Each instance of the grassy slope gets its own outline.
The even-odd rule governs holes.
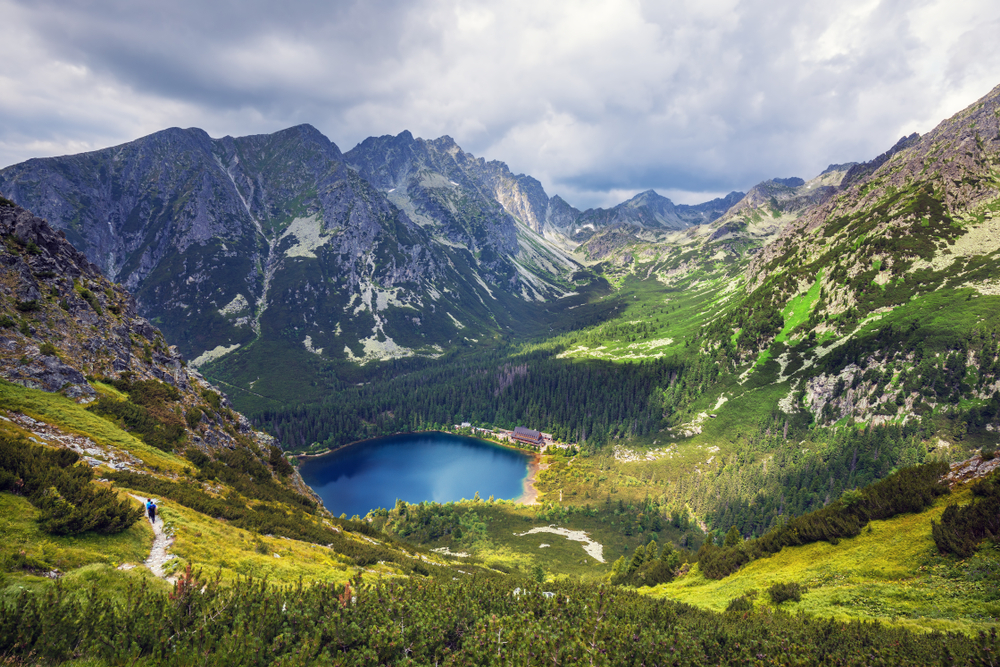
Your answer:
[[[26,499],[6,493],[0,493],[0,560],[7,561],[22,552],[31,560],[64,571],[95,563],[99,563],[115,566],[122,563],[142,562],[148,556],[153,540],[152,528],[145,522],[137,523],[127,530],[115,535],[102,535],[90,533],[76,536],[61,536],[51,535],[40,530],[35,520],[39,512]]]
[[[166,568],[169,573],[180,573],[188,563],[201,568],[207,573],[220,572],[225,581],[241,576],[265,577],[274,582],[293,583],[300,578],[309,581],[347,581],[358,569],[325,547],[291,539],[255,535],[169,501],[160,500],[158,507],[167,530],[176,537],[169,551],[177,557]],[[262,553],[257,552],[258,540],[263,546]],[[378,568],[389,574],[389,568]]]
[[[1,595],[12,594],[22,586],[38,586],[48,580],[40,574],[53,568],[65,574],[66,581],[114,580],[119,583],[139,572],[150,573],[142,564],[149,555],[153,540],[152,530],[144,519],[122,533],[111,535],[85,534],[66,538],[41,532],[35,520],[38,511],[24,498],[0,492],[0,583]],[[289,584],[299,580],[346,581],[360,570],[350,560],[325,547],[290,539],[256,535],[166,500],[158,498],[161,515],[176,540],[168,552],[178,557],[168,564],[168,572],[181,571],[188,562],[209,572],[218,571],[225,581],[247,574]],[[73,434],[88,437],[98,444],[114,450],[125,451],[141,459],[151,471],[184,477],[194,467],[184,458],[154,448],[64,396],[42,392],[0,381],[0,411],[20,412]],[[366,576],[391,576],[399,570],[390,562],[365,567]],[[436,556],[419,556],[434,573],[459,561]],[[12,436],[36,437],[9,420],[0,420],[0,433]],[[126,563],[138,566],[130,573],[116,572],[113,568]],[[226,486],[216,484],[220,496],[227,492]],[[99,390],[113,393],[115,389],[98,385]]]
[[[959,631],[969,633],[995,626],[1000,618],[1000,603],[986,601],[984,584],[976,581],[976,572],[983,567],[994,568],[1000,564],[1000,554],[988,549],[969,561],[958,562],[937,557],[931,534],[931,521],[938,520],[948,503],[969,501],[971,494],[967,491],[941,498],[929,511],[873,522],[858,537],[841,540],[838,545],[822,542],[783,550],[774,556],[755,561],[733,575],[721,580],[706,579],[695,567],[688,575],[649,590],[650,595],[672,599],[721,612],[731,600],[752,590],[758,591],[757,605],[769,605],[765,592],[773,583],[798,582],[809,589],[800,602],[786,602],[781,607],[787,611],[845,620],[853,619],[878,620],[921,630]]]
[[[57,426],[65,432],[91,438],[97,444],[116,449],[128,451],[151,468],[171,472],[178,472],[189,464],[182,458],[150,446],[107,420],[86,410],[84,406],[59,394],[47,393],[40,390],[29,389],[0,380],[0,408],[20,412],[37,420]],[[11,428],[18,428],[8,422],[3,422]]]
[[[589,327],[551,338],[539,346],[549,349],[565,348],[564,356],[568,358],[594,358],[618,361],[686,354],[685,342],[695,336],[706,322],[718,315],[727,300],[725,280],[718,279],[692,286],[690,280],[679,286],[667,287],[655,278],[641,278],[630,274],[622,280],[619,289],[602,298],[617,303],[613,318],[602,324]],[[612,327],[629,328],[629,325],[644,325],[648,332],[636,341],[628,340],[625,336],[609,332]]]

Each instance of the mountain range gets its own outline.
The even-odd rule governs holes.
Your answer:
[[[367,139],[346,154],[311,126],[303,125],[269,135],[215,139],[196,129],[169,129],[117,147],[74,156],[30,160],[0,171],[0,193],[49,220],[107,276],[134,291],[140,312],[158,325],[197,366],[244,346],[271,349],[272,344],[305,355],[360,363],[416,355],[434,357],[462,341],[494,336],[516,323],[536,319],[549,301],[564,299],[572,306],[575,287],[588,273],[577,247],[603,230],[631,226],[654,233],[676,232],[717,219],[744,197],[741,192],[697,206],[677,205],[649,190],[613,208],[578,211],[556,196],[550,198],[536,179],[511,173],[505,164],[468,155],[447,136],[427,142],[408,133]]]
[[[875,318],[904,319],[941,287],[974,289],[974,296],[990,296],[996,237],[991,228],[996,198],[996,90],[923,137],[912,134],[868,162],[833,164],[813,179],[776,178],[701,205],[684,207],[648,190],[610,209],[577,210],[558,196],[549,196],[536,179],[466,153],[448,136],[426,141],[406,132],[367,139],[345,153],[310,125],[302,125],[269,135],[213,139],[199,129],[169,129],[113,148],[72,156],[32,160],[0,170],[0,193],[49,220],[105,274],[135,292],[137,312],[161,328],[183,356],[244,399],[287,403],[318,401],[343,382],[364,382],[384,361],[431,361],[575,331],[623,316],[623,286],[635,280],[686,292],[708,285],[712,306],[685,324],[693,329],[684,342],[712,340],[737,366],[758,360],[742,377],[780,361],[779,380],[793,382],[812,405],[827,404],[804,387],[826,386],[818,368],[841,374],[828,352],[865,335]],[[685,354],[672,334],[650,355]],[[610,354],[579,345],[565,354],[586,359]],[[807,333],[811,340],[834,340],[828,347],[799,344]],[[868,361],[853,362],[867,373]]]

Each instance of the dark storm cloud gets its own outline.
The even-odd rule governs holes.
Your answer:
[[[650,187],[688,201],[748,187],[771,176],[814,176],[829,163],[867,159],[888,148],[901,134],[926,130],[1000,83],[995,34],[1000,34],[1000,8],[986,2],[844,0],[840,4],[753,0],[704,0],[700,3],[581,0],[570,2],[437,0],[346,2],[73,2],[0,0],[10,38],[0,45],[0,165],[39,155],[73,152],[118,143],[171,125],[202,127],[214,136],[274,131],[301,122],[311,122],[345,150],[368,136],[409,130],[421,137],[453,136],[466,150],[538,177],[548,190],[579,206],[611,203]]]

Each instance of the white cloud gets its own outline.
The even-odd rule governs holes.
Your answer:
[[[724,0],[696,3],[607,0],[539,1],[431,0],[280,3],[250,0],[235,5],[177,0],[156,5],[112,0],[69,2],[0,0],[6,28],[0,54],[0,164],[120,143],[168,126],[199,126],[214,136],[269,132],[302,122],[311,122],[345,150],[366,137],[408,130],[427,139],[449,133],[464,149],[540,179],[548,191],[580,207],[603,204],[622,193],[655,188],[685,197],[743,189],[771,176],[813,176],[831,162],[869,159],[911,131],[924,132],[999,84],[1000,4],[984,2],[846,0],[835,5],[784,0]]]

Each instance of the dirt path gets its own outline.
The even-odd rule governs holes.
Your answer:
[[[174,541],[163,529],[163,520],[158,511],[156,521],[151,524],[154,532],[154,540],[149,557],[144,563],[156,576],[174,582],[177,577],[167,576],[164,570],[164,564],[176,557],[166,551]],[[146,498],[132,495],[132,497],[142,502],[145,509]]]

